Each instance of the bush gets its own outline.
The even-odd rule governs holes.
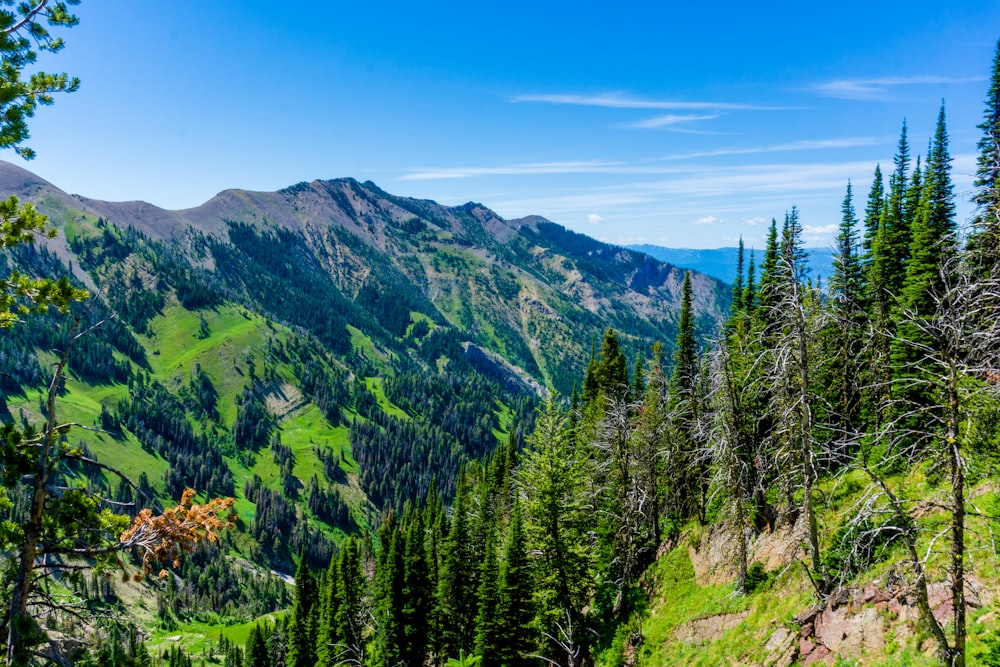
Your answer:
[[[888,515],[880,520],[876,517],[868,517],[859,522],[849,521],[840,525],[833,537],[831,545],[822,558],[823,565],[829,576],[844,578],[854,576],[886,558],[894,542],[910,529],[910,525],[900,525],[895,515]]]
[[[763,589],[769,586],[772,580],[772,573],[767,572],[763,564],[759,562],[755,562],[748,567],[744,587],[746,594],[750,594]]]

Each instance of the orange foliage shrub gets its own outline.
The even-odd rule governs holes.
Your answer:
[[[155,563],[170,562],[178,567],[181,554],[192,552],[198,543],[205,540],[216,542],[220,532],[233,526],[237,516],[230,511],[235,501],[232,497],[214,499],[203,505],[192,504],[196,492],[192,489],[186,489],[176,507],[165,510],[162,515],[154,515],[149,508],[140,511],[130,526],[119,538],[120,545],[127,549],[136,548],[143,552],[142,565],[144,573],[150,574]],[[161,570],[160,577],[166,576],[166,570]],[[137,579],[141,577],[141,573],[136,575]]]

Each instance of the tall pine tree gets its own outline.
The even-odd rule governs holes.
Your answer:
[[[975,183],[976,191],[972,198],[978,209],[973,222],[974,232],[969,241],[969,247],[975,262],[982,271],[988,271],[1000,264],[1000,41],[998,41],[992,67],[989,90],[986,97],[983,120],[978,126],[983,133],[978,143],[979,151]]]

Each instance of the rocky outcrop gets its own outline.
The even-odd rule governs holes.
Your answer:
[[[748,611],[717,615],[701,618],[679,626],[674,632],[675,640],[690,643],[703,643],[712,641],[724,632],[740,624],[748,615]]]
[[[707,528],[701,539],[689,547],[689,555],[694,569],[697,583],[702,586],[720,584],[734,580],[737,575],[737,544],[729,522],[719,522]],[[748,546],[748,562],[760,562],[768,572],[785,567],[800,556],[805,534],[805,524],[800,521],[794,525],[782,524],[772,530],[751,537]]]
[[[913,587],[897,583],[885,585],[877,581],[865,587],[840,589],[830,596],[825,605],[817,605],[795,619],[791,626],[778,628],[770,635],[765,646],[767,657],[763,663],[768,667],[787,667],[793,664],[808,665],[833,665],[838,657],[858,657],[884,654],[890,641],[904,641],[914,635],[920,622]],[[936,582],[929,587],[929,598],[933,612],[940,622],[947,623],[952,613],[949,582]],[[982,606],[989,590],[973,579],[967,586],[967,599],[970,609]],[[934,647],[928,641],[925,650],[932,651]]]
[[[885,655],[893,643],[901,644],[917,635],[921,621],[914,588],[896,568],[891,568],[886,577],[862,586],[844,587],[831,594],[823,604],[816,604],[787,623],[767,630],[761,637],[764,653],[738,663],[768,667],[789,667],[793,665],[832,665],[840,658],[856,658]],[[699,535],[689,535],[688,552],[699,586],[721,585],[736,578],[736,543],[729,523],[721,522],[707,528]],[[761,563],[768,572],[787,567],[803,556],[804,528],[801,521],[793,525],[783,524],[750,540],[748,547],[749,561]],[[679,626],[674,632],[675,641],[700,644],[713,641],[726,631],[742,623],[748,614],[742,612],[701,618]],[[949,581],[931,583],[928,590],[930,606],[937,620],[945,626],[951,621],[952,601]],[[966,582],[966,597],[969,608],[993,605],[992,590],[972,577]],[[928,638],[920,648],[931,654],[936,648]]]

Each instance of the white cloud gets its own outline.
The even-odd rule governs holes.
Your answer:
[[[715,113],[716,114],[688,115],[666,114],[625,124],[621,127],[641,129],[652,129],[672,126],[684,123],[715,119],[720,117],[723,114]]]
[[[711,215],[698,218],[692,222],[692,224],[699,225],[708,225],[725,222],[723,220]]]
[[[529,163],[486,167],[480,166],[454,167],[414,167],[400,178],[405,181],[459,179],[485,176],[522,175],[594,174],[676,175],[689,176],[706,173],[721,173],[728,170],[724,167],[694,166],[666,166],[651,164],[631,164],[621,161],[591,160]],[[658,158],[654,162],[670,162],[709,157],[853,147],[890,143],[893,139],[886,137],[849,137],[843,138],[816,140],[806,140],[777,145],[724,149],[703,152],[676,154]],[[763,169],[795,172],[796,165],[747,166],[751,176]],[[871,173],[871,164],[863,163],[868,165],[853,173]],[[793,180],[802,180],[793,173],[789,173]],[[843,186],[849,176],[845,176],[839,187]],[[814,165],[804,165],[808,171]],[[775,181],[775,186],[780,186],[782,181]]]
[[[663,160],[678,160],[735,155],[743,155],[778,152],[848,148],[876,145],[891,142],[891,137],[848,137],[844,138],[813,140],[802,140],[788,143],[765,146],[738,148],[726,148],[709,151],[674,154],[659,159]]]
[[[706,208],[716,211],[716,215],[728,211],[737,219],[743,220],[747,209],[784,211],[791,203],[801,203],[815,194],[825,197],[828,192],[836,192],[837,211],[847,179],[854,177],[856,188],[866,187],[859,175],[870,174],[874,166],[869,161],[838,163],[755,164],[732,167],[693,165],[666,167],[609,167],[592,173],[653,175],[661,178],[612,184],[602,187],[570,188],[541,195],[525,192],[496,193],[489,199],[491,207],[510,217],[539,213],[553,219],[577,217],[581,219],[594,210],[638,210],[648,204],[669,205],[678,219],[692,220],[701,216]],[[739,203],[733,203],[733,197],[739,197]]]
[[[745,218],[743,221],[746,225],[751,227],[761,225],[765,225],[769,223],[769,220],[766,218],[761,216],[757,216],[752,218]]]
[[[604,222],[604,218],[597,214],[587,214],[587,219],[590,224],[596,225],[600,224]]]
[[[834,234],[840,226],[834,222],[826,225],[821,226],[803,225],[803,240],[806,245],[811,246],[818,246],[831,241]]]
[[[645,99],[632,97],[620,92],[610,92],[594,95],[556,94],[529,94],[516,96],[509,100],[513,103],[522,103],[529,102],[562,105],[587,106],[622,109],[690,110],[712,109],[717,110],[789,110],[795,107],[757,105],[740,103],[700,101],[660,100]]]
[[[821,95],[840,99],[861,100],[883,100],[887,98],[891,89],[899,86],[956,84],[976,82],[985,80],[981,77],[974,77],[958,78],[938,76],[913,76],[911,77],[883,77],[866,79],[838,80],[820,83],[810,86],[809,90]]]
[[[569,161],[567,162],[533,163],[495,167],[471,167],[439,168],[432,167],[414,168],[409,173],[402,176],[402,180],[425,180],[467,178],[477,176],[500,175],[526,175],[580,173],[603,173],[623,167],[625,163],[617,162],[595,161]]]

